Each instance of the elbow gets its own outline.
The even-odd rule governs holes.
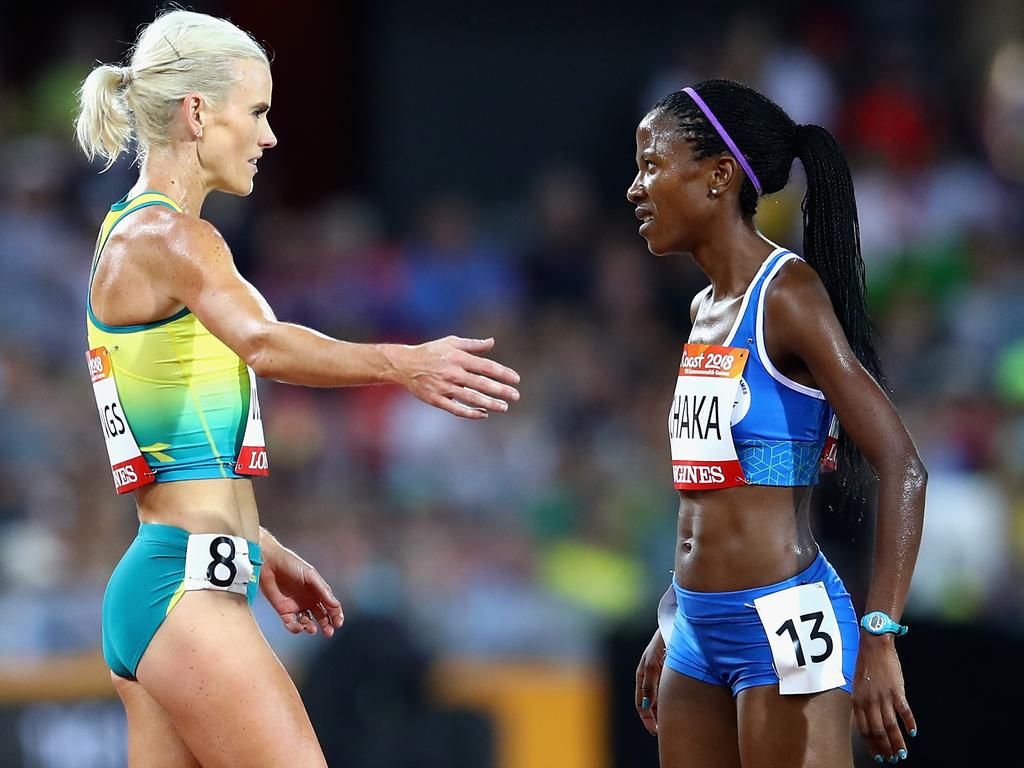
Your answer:
[[[273,339],[272,326],[268,324],[262,324],[254,330],[244,339],[239,355],[259,378],[273,378],[276,372],[273,363],[275,356],[273,350]]]
[[[928,473],[926,468],[920,458],[916,456],[908,463],[906,470],[906,474],[913,485],[922,489],[927,485]]]

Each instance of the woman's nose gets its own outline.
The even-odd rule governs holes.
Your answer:
[[[640,176],[638,174],[627,189],[627,200],[633,203],[638,203],[643,199],[646,194],[646,191],[640,182]]]

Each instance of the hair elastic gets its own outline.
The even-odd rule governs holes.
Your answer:
[[[743,154],[708,106],[692,87],[687,87],[682,90],[689,95],[704,114],[732,153],[736,158],[752,183],[758,195],[762,194],[761,184]]]

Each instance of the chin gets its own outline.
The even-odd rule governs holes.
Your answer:
[[[255,187],[252,179],[230,184],[226,183],[218,187],[219,190],[228,194],[244,197],[249,196]]]
[[[652,254],[659,257],[669,255],[672,251],[656,241],[648,238],[645,238],[649,252]]]

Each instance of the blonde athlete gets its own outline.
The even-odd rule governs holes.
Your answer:
[[[104,654],[128,717],[130,765],[151,768],[197,766],[324,766],[325,760],[295,687],[262,635],[249,608],[259,585],[290,631],[332,634],[342,623],[341,606],[317,571],[260,528],[250,477],[269,471],[254,376],[318,388],[396,382],[425,402],[461,417],[478,420],[518,399],[516,372],[478,355],[487,352],[494,342],[450,337],[416,346],[352,344],[277,319],[259,292],[239,275],[225,240],[199,213],[212,190],[248,196],[261,154],[278,143],[268,123],[272,82],[267,55],[251,37],[225,20],[174,9],[143,29],[127,67],[98,66],[83,83],[76,136],[89,159],[99,155],[112,164],[135,137],[142,157],[139,180],[123,200],[112,207],[101,228],[91,273],[88,306],[89,364],[117,491],[135,493],[141,531],[111,576],[103,606]]]

